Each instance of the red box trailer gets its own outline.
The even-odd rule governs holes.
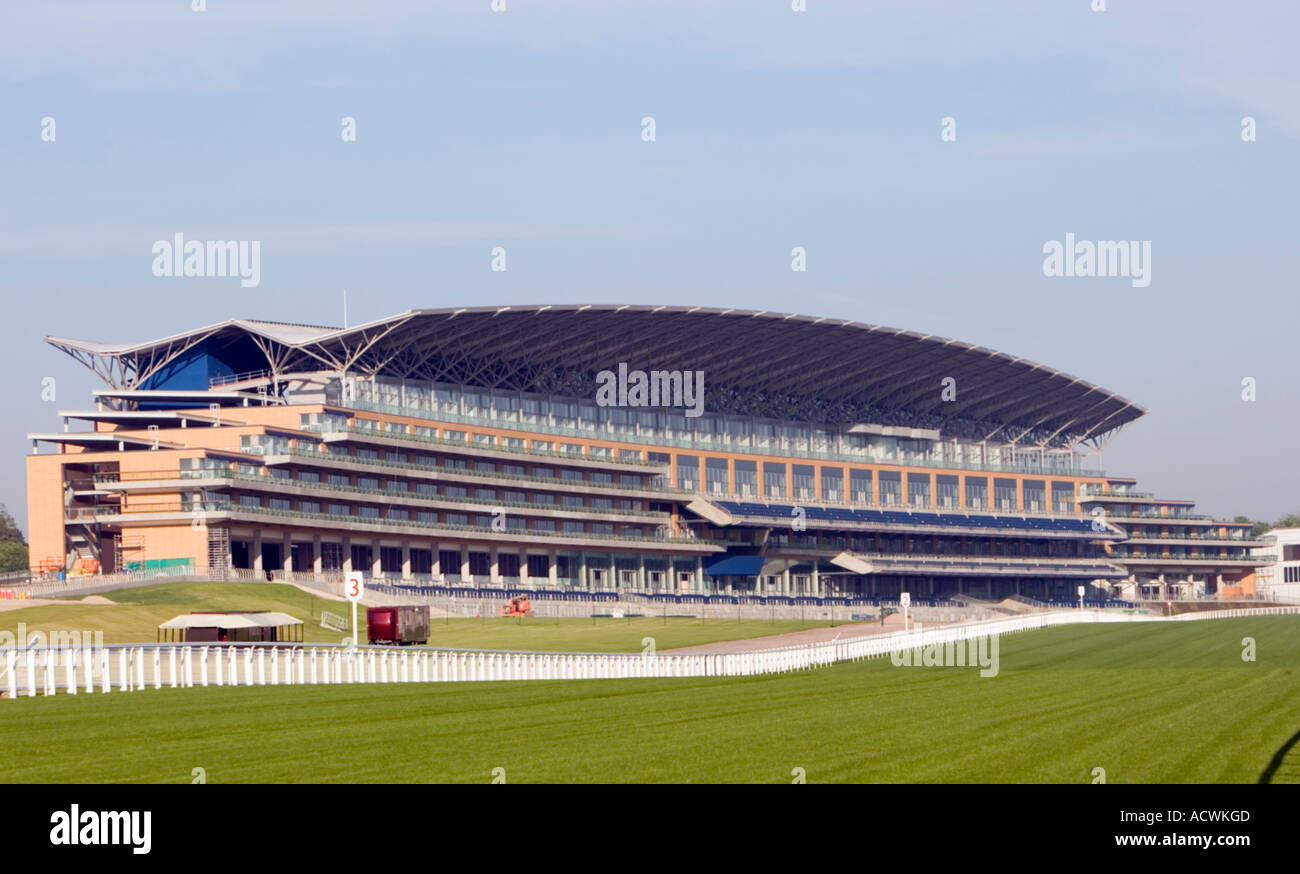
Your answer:
[[[368,639],[370,644],[413,645],[424,645],[428,642],[430,623],[428,606],[419,605],[415,606],[384,606],[367,608]]]

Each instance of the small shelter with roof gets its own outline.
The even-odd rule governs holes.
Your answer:
[[[158,626],[158,640],[170,642],[302,642],[304,622],[282,612],[242,611],[206,611],[180,615]]]

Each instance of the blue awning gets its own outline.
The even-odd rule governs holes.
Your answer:
[[[704,563],[704,569],[710,576],[755,576],[761,573],[765,558],[759,555],[721,555],[706,559]]]

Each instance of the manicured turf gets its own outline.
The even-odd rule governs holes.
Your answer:
[[[1095,768],[1104,768],[1107,782],[1256,782],[1300,727],[1300,620],[1292,616],[1180,623],[1091,625],[1003,636],[998,677],[982,679],[974,668],[895,667],[884,658],[789,675],[733,679],[650,680],[164,690],[0,701],[0,781],[190,782],[193,767],[206,768],[208,782],[423,781],[491,782],[495,768],[504,768],[507,782],[639,782],[668,781],[789,782],[798,767],[810,782],[1093,782]],[[1242,640],[1256,639],[1257,662],[1242,662]],[[1300,775],[1294,768],[1276,768],[1272,779],[1295,781]]]
[[[28,635],[35,631],[103,631],[104,643],[149,642],[156,640],[157,625],[176,616],[196,610],[224,610],[231,609],[281,611],[304,621],[303,637],[306,641],[339,643],[347,635],[319,627],[322,609],[346,617],[350,616],[350,604],[318,598],[293,586],[267,583],[171,583],[106,593],[114,605],[50,605],[0,612],[0,630],[16,631],[19,622],[26,623]],[[653,638],[657,650],[771,635],[832,624],[821,620],[744,620],[672,618],[595,619],[522,617],[516,618],[435,618],[431,624],[429,645],[446,647],[551,651],[604,651],[641,652],[647,637]],[[358,608],[358,622],[365,628],[365,608]]]
[[[28,633],[53,630],[103,632],[105,643],[155,641],[158,625],[180,614],[200,610],[251,610],[284,612],[304,621],[304,638],[309,641],[338,643],[344,635],[320,627],[321,611],[328,610],[339,615],[347,615],[349,604],[315,597],[293,586],[267,583],[207,583],[182,582],[111,591],[102,596],[114,602],[113,606],[76,604],[39,606],[0,612],[0,630],[16,631],[19,622],[26,623]]]

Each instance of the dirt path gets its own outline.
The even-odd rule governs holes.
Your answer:
[[[65,606],[88,605],[102,606],[107,605],[114,605],[116,603],[100,595],[90,595],[78,600],[50,599],[45,598],[0,600],[0,612],[43,606]]]
[[[820,627],[782,634],[720,642],[680,648],[659,650],[663,653],[680,654],[731,653],[825,642],[840,638],[855,638],[890,633],[903,630],[903,620],[900,614],[890,614],[882,625],[879,621],[838,625],[834,627]],[[940,627],[936,624],[925,627]]]

